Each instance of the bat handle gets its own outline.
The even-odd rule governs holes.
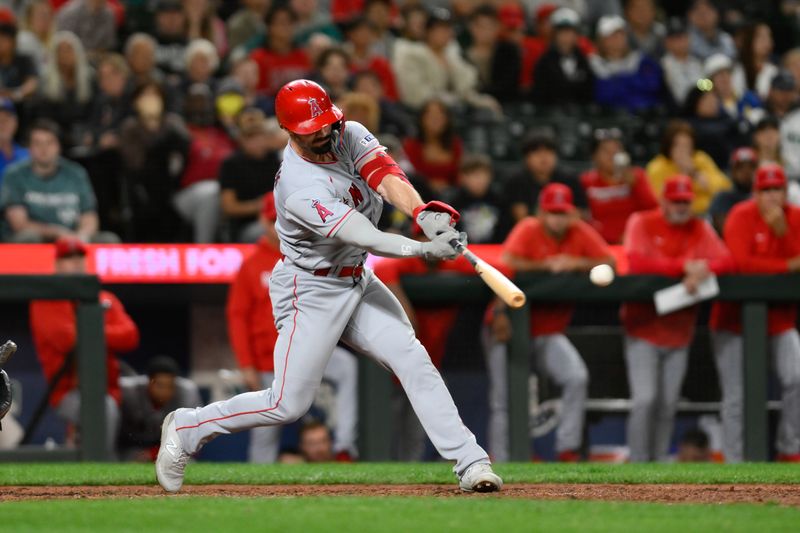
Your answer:
[[[477,267],[478,261],[477,257],[460,241],[454,238],[449,241],[450,245],[459,253],[468,260],[468,261],[473,267]]]
[[[465,248],[464,244],[457,239],[453,237],[449,242],[452,247],[457,251],[460,253],[464,253],[465,249]]]

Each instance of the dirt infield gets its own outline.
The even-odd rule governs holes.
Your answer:
[[[639,484],[634,485],[614,484],[507,484],[500,493],[488,495],[464,494],[453,485],[418,485],[186,485],[177,496],[168,496],[156,485],[130,486],[4,486],[0,491],[0,502],[32,500],[67,499],[138,498],[195,496],[244,497],[328,496],[417,496],[440,497],[484,497],[541,500],[580,500],[679,503],[768,503],[800,507],[800,486],[786,485],[757,485],[753,484],[729,485]]]

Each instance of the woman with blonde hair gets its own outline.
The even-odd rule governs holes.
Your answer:
[[[84,47],[80,40],[74,33],[67,31],[59,31],[53,36],[48,52],[48,60],[41,77],[40,90],[33,106],[35,116],[50,118],[58,123],[64,133],[63,144],[68,148],[83,143],[86,131],[86,123],[90,113],[93,94],[93,71],[88,61]]]
[[[21,27],[17,37],[17,49],[19,53],[28,55],[40,68],[46,64],[49,46],[55,30],[55,20],[52,6],[48,0],[31,0],[24,8]]]

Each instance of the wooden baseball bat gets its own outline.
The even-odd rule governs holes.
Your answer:
[[[456,239],[451,239],[450,244],[471,263],[476,272],[487,285],[511,308],[520,308],[525,304],[526,300],[525,294],[510,280],[498,270],[477,256]]]

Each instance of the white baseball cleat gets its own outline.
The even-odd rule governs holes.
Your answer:
[[[467,468],[467,470],[461,475],[459,485],[462,491],[471,492],[492,492],[499,491],[503,485],[503,481],[493,470],[489,463],[475,463]]]
[[[176,428],[175,417],[175,410],[166,416],[162,424],[161,443],[155,464],[157,479],[162,488],[168,492],[174,493],[179,491],[183,483],[185,467],[190,456],[184,451]]]

